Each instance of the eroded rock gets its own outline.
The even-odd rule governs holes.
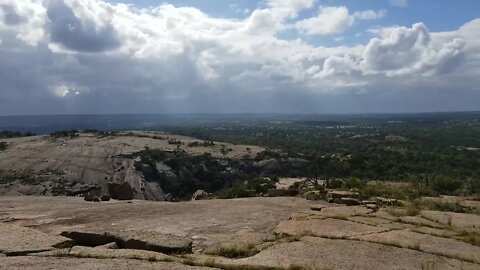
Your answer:
[[[127,231],[125,232],[121,232],[116,235],[116,241],[120,248],[133,249],[139,249],[160,252],[166,254],[192,253],[192,246],[193,242],[189,239],[171,235],[160,234],[152,232],[132,231]]]
[[[76,231],[65,231],[60,234],[63,236],[72,239],[76,245],[94,247],[108,244],[116,241],[116,237],[114,235],[104,232],[96,232]]]
[[[208,199],[209,195],[208,193],[202,190],[197,190],[193,195],[191,199],[192,200],[203,200]]]

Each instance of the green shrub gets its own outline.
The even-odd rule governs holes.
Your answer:
[[[348,179],[342,183],[343,187],[343,188],[348,189],[358,189],[360,190],[364,188],[366,184],[366,181],[356,178],[350,178],[352,179]]]
[[[261,251],[262,250],[255,245],[256,244],[249,243],[247,244],[233,244],[221,246],[214,250],[206,253],[210,255],[220,256],[228,258],[245,258],[253,256]]]
[[[270,179],[268,178],[256,177],[258,178],[254,178],[247,181],[246,188],[249,190],[254,190],[258,193],[267,193],[268,189],[272,189],[276,187],[275,183]]]
[[[459,189],[463,186],[463,182],[456,179],[445,177],[436,177],[432,182],[431,187],[433,190],[441,194],[456,194]]]
[[[0,142],[0,151],[1,151],[5,150],[8,146],[9,145],[5,142]]]
[[[51,137],[58,138],[68,137],[72,138],[80,136],[79,135],[79,131],[74,129],[70,130],[67,130],[57,131],[50,134]]]
[[[239,182],[237,182],[231,187],[224,188],[217,192],[217,197],[221,199],[225,199],[240,198],[249,197],[250,194],[245,183]]]

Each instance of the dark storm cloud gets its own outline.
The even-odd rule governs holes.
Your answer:
[[[83,52],[100,52],[116,48],[120,45],[120,41],[115,31],[111,25],[106,25],[97,30],[97,25],[93,22],[86,20],[82,20],[76,17],[71,8],[62,1],[58,0],[50,2],[47,14],[50,20],[49,31],[52,41],[60,44],[66,48],[71,50]]]
[[[424,24],[416,24],[411,27],[396,27],[387,29],[383,34],[365,44],[354,47],[315,47],[303,41],[280,40],[275,35],[276,28],[265,32],[274,34],[254,35],[247,29],[249,17],[244,21],[211,17],[193,8],[179,8],[169,5],[143,11],[134,10],[124,6],[113,6],[97,0],[42,1],[29,1],[4,0],[8,3],[2,6],[0,28],[0,114],[75,113],[178,113],[259,112],[312,113],[409,112],[420,111],[480,109],[480,59],[476,34],[480,28],[480,21],[472,21],[468,29],[445,33],[431,33]]]

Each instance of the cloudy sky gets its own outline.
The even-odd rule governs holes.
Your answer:
[[[0,115],[27,114],[102,113],[224,113],[249,112],[328,113],[408,112],[480,110],[480,1],[470,0],[215,0],[0,0]]]

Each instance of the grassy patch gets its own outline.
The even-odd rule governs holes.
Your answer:
[[[199,261],[191,259],[183,260],[183,264],[191,266],[206,267],[217,268],[225,270],[312,270],[312,268],[307,266],[297,265],[293,264],[286,268],[280,267],[274,267],[254,265],[242,265],[228,264],[218,263],[214,260],[210,259],[211,260]]]
[[[461,231],[458,236],[461,241],[477,246],[480,246],[480,234],[479,232],[467,231]]]
[[[229,258],[245,258],[250,257],[255,255],[270,245],[258,245],[251,243],[247,243],[245,244],[230,244],[221,246],[211,251],[207,251],[206,254],[211,255],[224,257]]]
[[[417,200],[413,200],[415,201],[408,202],[405,207],[407,217],[408,216],[416,216],[420,214],[421,210],[419,206],[419,201]]]
[[[468,207],[460,204],[460,202],[441,201],[439,200],[422,200],[421,203],[421,207],[425,209],[436,211],[448,212],[465,213],[475,213],[476,209],[472,207]]]

